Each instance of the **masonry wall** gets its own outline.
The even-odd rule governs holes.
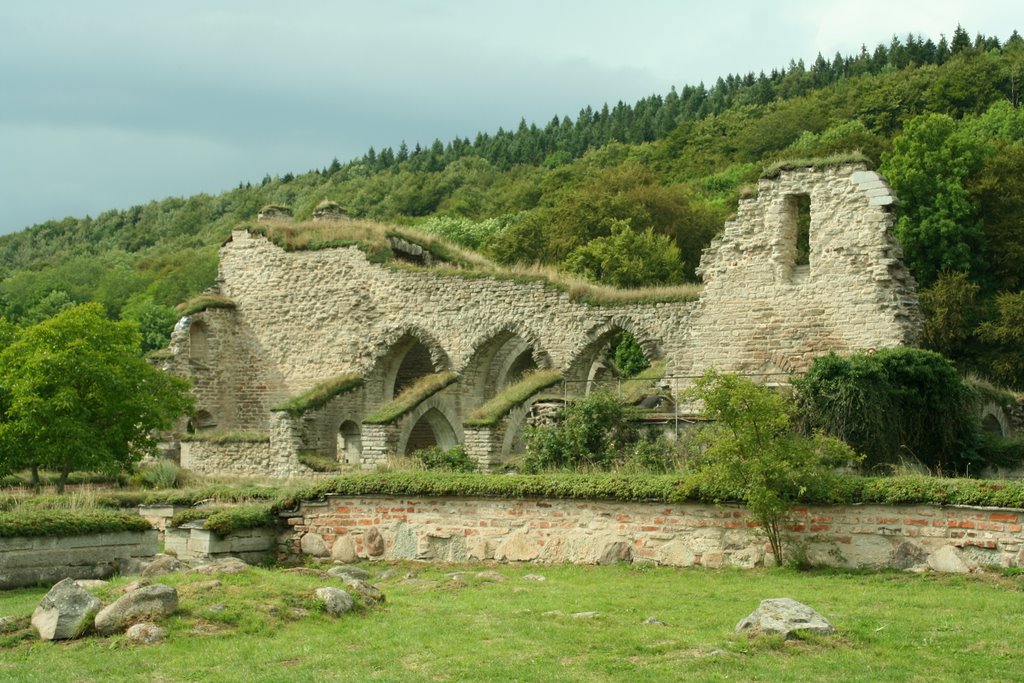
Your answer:
[[[324,503],[304,502],[298,511],[284,514],[288,529],[282,536],[282,552],[300,554],[303,535],[318,534],[329,548],[338,542],[367,559],[477,560],[570,563],[647,562],[671,566],[754,567],[772,563],[769,547],[744,507],[707,505],[537,499],[439,498],[393,496],[329,497]],[[816,563],[852,567],[922,567],[955,557],[968,567],[975,564],[1024,567],[1024,510],[919,505],[905,506],[866,505],[799,509],[791,533],[797,544],[804,542],[809,558]]]
[[[0,590],[43,584],[52,584],[67,577],[78,579],[107,579],[123,569],[128,573],[135,568],[130,563],[152,559],[157,551],[157,530],[91,534],[67,537],[28,538],[22,537],[0,538]]]

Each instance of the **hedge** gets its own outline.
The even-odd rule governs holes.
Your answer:
[[[179,527],[190,522],[201,519],[205,520],[202,528],[221,536],[237,530],[276,526],[278,521],[269,505],[246,505],[233,507],[213,508],[194,508],[177,513],[170,522],[170,526]]]
[[[56,537],[127,531],[145,531],[153,529],[149,522],[137,514],[100,509],[76,510],[41,509],[39,510],[22,510],[15,512],[0,512],[0,537]]]

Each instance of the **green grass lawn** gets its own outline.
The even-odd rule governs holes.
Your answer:
[[[965,577],[911,574],[677,569],[628,565],[605,567],[515,565],[444,566],[411,564],[363,565],[372,571],[395,570],[395,576],[376,582],[388,596],[384,606],[334,619],[318,611],[310,596],[315,587],[339,582],[299,573],[257,569],[235,576],[220,576],[220,586],[205,585],[212,577],[192,574],[160,579],[179,588],[180,612],[167,621],[168,640],[155,646],[130,645],[120,636],[51,644],[9,633],[0,636],[0,681],[174,681],[678,681],[1024,681],[1024,576],[988,575]],[[835,623],[837,635],[793,641],[733,634],[734,625],[764,598],[786,596],[809,604]],[[0,617],[29,615],[45,590],[0,591]],[[127,580],[119,580],[99,594],[107,603]],[[480,570],[498,571],[505,581],[477,578]],[[648,616],[656,616],[665,626],[643,624]],[[542,582],[524,579],[530,572],[547,578]],[[454,581],[449,574],[462,571],[463,581]],[[590,618],[572,616],[581,612],[598,612]]]

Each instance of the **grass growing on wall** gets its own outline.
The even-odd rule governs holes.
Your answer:
[[[223,536],[234,531],[256,528],[273,528],[277,526],[278,518],[273,514],[269,505],[240,505],[242,506],[194,508],[182,511],[174,515],[170,522],[170,526],[177,527],[200,519],[205,520],[202,528],[218,535]]]
[[[872,168],[873,164],[869,158],[862,153],[854,151],[846,153],[839,153],[821,157],[788,159],[778,160],[766,166],[761,177],[767,179],[776,179],[785,171],[796,170],[806,168],[818,169],[839,167],[854,163],[864,163],[868,168]]]
[[[209,309],[231,309],[235,308],[236,304],[226,297],[217,294],[203,293],[179,305],[178,309],[182,316],[189,316],[203,311]]]
[[[334,377],[318,384],[308,391],[298,396],[291,398],[271,409],[275,411],[284,411],[294,416],[298,416],[309,410],[321,408],[334,398],[362,387],[364,383],[363,377],[354,373],[346,373]]]
[[[146,531],[152,529],[150,523],[136,514],[102,509],[41,509],[37,510],[22,509],[11,512],[0,512],[0,537],[59,537],[123,531]]]
[[[538,392],[554,385],[561,381],[561,373],[557,370],[539,370],[528,374],[518,381],[504,389],[469,415],[463,425],[468,426],[494,426],[513,409]]]
[[[400,418],[428,398],[456,381],[457,377],[455,373],[448,371],[426,375],[420,378],[392,401],[382,406],[362,421],[367,424],[389,424]]]
[[[206,442],[218,444],[241,443],[268,443],[270,439],[269,433],[258,431],[205,431],[188,434],[188,433],[181,435],[180,440],[186,442]]]

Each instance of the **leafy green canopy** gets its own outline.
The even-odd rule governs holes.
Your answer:
[[[833,467],[854,462],[857,458],[851,448],[838,439],[817,433],[809,437],[798,432],[793,425],[795,406],[791,400],[768,388],[756,385],[749,379],[735,375],[722,375],[710,372],[695,382],[692,397],[703,402],[705,415],[715,421],[701,433],[706,446],[700,462],[701,481],[706,491],[717,492],[716,498],[726,500],[738,494],[767,536],[777,563],[782,564],[784,559],[782,534],[785,522],[796,502],[808,496],[810,492],[821,492],[837,485]]]
[[[16,332],[11,342],[0,353],[0,472],[45,468],[61,472],[60,488],[72,470],[117,472],[124,470],[155,449],[153,430],[169,428],[175,418],[192,409],[187,382],[152,368],[140,356],[140,335],[133,323],[108,321],[100,304],[87,304],[63,311],[51,319]]]
[[[820,429],[844,440],[865,456],[867,467],[887,466],[906,462],[917,462],[940,473],[949,475],[967,472],[972,463],[977,464],[978,431],[973,392],[962,381],[953,365],[939,354],[921,349],[883,349],[871,355],[863,353],[842,357],[832,354],[817,359],[804,377],[795,381],[801,410],[811,428]]]

